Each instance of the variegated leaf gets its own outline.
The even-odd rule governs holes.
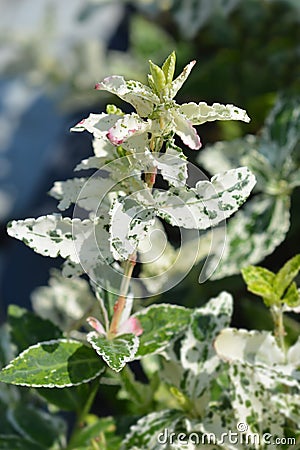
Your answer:
[[[136,424],[131,427],[129,432],[126,436],[120,450],[143,450],[147,449],[156,450],[169,450],[170,448],[169,433],[172,433],[176,428],[177,423],[183,419],[183,414],[177,410],[164,410],[157,412],[153,412],[141,418]],[[168,436],[164,435],[167,431]]]
[[[233,300],[230,294],[223,292],[217,297],[212,299],[204,306],[195,310],[192,316],[190,325],[181,343],[180,356],[180,360],[184,373],[183,378],[179,384],[189,398],[195,398],[199,399],[205,396],[211,382],[218,374],[220,364],[220,360],[216,354],[213,345],[214,340],[222,329],[230,324],[233,307]],[[201,406],[201,402],[198,402],[198,411]]]
[[[134,315],[138,320],[143,330],[143,333],[140,337],[140,345],[137,353],[137,357],[141,358],[141,357],[161,352],[185,330],[189,323],[191,315],[191,310],[177,305],[160,304],[158,305],[154,305],[144,309]]]
[[[189,147],[194,150],[198,150],[202,145],[196,129],[192,126],[192,122],[187,119],[185,115],[180,112],[179,110],[173,109],[171,113],[175,128],[175,133],[179,136],[183,143]]]
[[[111,192],[122,188],[114,181],[109,178],[102,178],[94,176],[89,178],[75,178],[64,181],[56,181],[49,193],[51,196],[60,201],[58,205],[58,209],[62,210],[69,208],[71,204],[75,204],[80,207],[88,211],[92,211],[101,215],[101,211],[107,213],[107,198],[104,198]]]
[[[41,317],[45,319],[49,319],[63,330],[69,330],[72,325],[86,315],[88,310],[90,315],[92,309],[99,308],[94,296],[91,291],[89,284],[86,280],[78,278],[69,279],[62,276],[61,272],[53,269],[47,286],[42,286],[35,289],[31,295],[31,300],[34,311]]]
[[[188,174],[187,171],[187,159],[183,153],[178,147],[174,148],[170,145],[167,144],[167,152],[159,155],[153,154],[153,158],[155,159],[157,166],[163,178],[172,186],[177,187],[184,186],[186,182]]]
[[[28,219],[17,221],[12,221],[8,226],[8,234],[22,241],[36,252],[45,256],[54,257],[60,256],[67,258],[75,264],[79,263],[88,269],[92,268],[97,262],[113,262],[113,257],[109,249],[107,225],[105,219],[98,218],[92,221],[88,219],[82,221],[79,219],[64,218],[59,215],[49,215],[47,216],[42,216],[37,219]]]
[[[120,116],[115,114],[104,114],[106,113],[97,114],[91,113],[87,118],[83,119],[77,124],[71,128],[71,131],[76,131],[81,132],[86,130],[87,131],[94,135],[95,138],[103,139],[109,142],[106,138],[108,131],[120,118]]]
[[[290,224],[290,217],[289,208],[290,204],[289,197],[283,196],[277,198],[268,196],[261,194],[247,202],[243,208],[237,212],[235,216],[228,222],[226,241],[221,260],[219,255],[213,256],[208,265],[208,273],[210,273],[210,267],[217,267],[211,278],[216,279],[235,274],[240,272],[241,268],[258,263],[274,250],[284,239],[289,228]],[[223,237],[220,233],[220,245],[223,246]]]
[[[57,339],[39,343],[30,347],[24,351],[0,372],[0,381],[23,386],[36,387],[60,388],[77,385],[88,382],[97,377],[104,371],[104,366],[95,355],[92,349],[75,340]]]
[[[181,226],[185,228],[204,229],[215,226],[219,223],[232,215],[244,202],[250,194],[255,184],[255,177],[245,166],[214,176],[210,182],[206,181],[199,181],[194,188],[185,188],[171,189],[166,192],[157,190],[154,194],[158,216],[165,220],[172,225]]]
[[[108,339],[104,336],[92,331],[87,335],[87,339],[97,353],[99,355],[100,355],[110,368],[117,372],[121,371],[126,364],[126,363],[134,360],[139,346],[139,339],[136,335],[132,334],[125,334],[118,336],[113,339]]]
[[[123,202],[122,199],[115,201],[113,206],[110,211],[110,235],[109,239],[112,253],[116,260],[126,260],[137,248],[141,240],[146,236],[150,226],[154,223],[155,211],[153,208],[145,208],[128,197]]]
[[[260,332],[255,330],[250,331],[233,329],[229,328],[222,331],[215,341],[214,345],[217,353],[220,358],[233,364],[234,363],[249,367],[255,374],[255,379],[261,383],[265,389],[274,389],[277,384],[281,383],[288,386],[299,386],[300,374],[296,369],[292,362],[293,358],[291,353],[291,361],[285,359],[283,352],[278,346],[274,337],[270,332],[264,331]]]
[[[273,436],[284,436],[284,418],[278,410],[277,406],[273,400],[273,394],[270,390],[266,389],[266,385],[262,381],[254,366],[241,363],[232,363],[229,368],[229,376],[233,385],[231,395],[231,403],[234,410],[237,423],[242,423],[247,425],[246,434],[257,433],[261,436],[266,433],[270,433]]]
[[[220,358],[230,362],[247,362],[253,364],[263,364],[267,366],[271,366],[284,363],[284,355],[282,351],[278,346],[274,337],[270,332],[253,330],[249,331],[241,329],[227,328],[222,331],[216,339],[214,345],[216,351]]]
[[[172,82],[169,94],[170,99],[174,98],[184,83],[187,79],[192,69],[196,63],[195,59],[194,61],[192,61],[187,65],[185,67],[179,76],[173,81]]]
[[[126,82],[122,76],[111,76],[106,78],[101,82],[96,84],[96,90],[105,90],[111,93],[116,95],[125,101],[133,105],[137,112],[141,117],[145,117],[149,115],[152,111],[155,104],[159,104],[159,99],[155,93],[148,87],[137,81],[130,80]]]
[[[115,124],[108,130],[107,137],[113,145],[119,145],[123,144],[123,142],[128,140],[131,136],[137,136],[146,132],[150,129],[150,123],[143,120],[135,113],[125,115],[117,120]]]
[[[180,105],[179,110],[192,124],[196,125],[200,125],[207,122],[218,120],[238,120],[246,122],[249,122],[250,120],[245,110],[242,109],[230,104],[224,105],[219,103],[215,103],[211,106],[207,105],[205,102],[201,102],[198,104],[192,102]]]

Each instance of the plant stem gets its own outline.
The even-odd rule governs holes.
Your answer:
[[[279,346],[283,352],[283,353],[286,359],[286,349],[285,345],[284,338],[286,334],[283,321],[283,314],[282,307],[272,306],[271,311],[274,323],[274,331],[275,337]]]
[[[85,419],[89,412],[91,408],[99,387],[99,380],[98,378],[92,382],[90,391],[84,406],[83,409],[77,412],[77,418],[67,447],[66,450],[70,450],[74,447],[73,446],[76,441],[77,436],[80,432],[80,431],[84,424]]]
[[[125,263],[124,272],[120,288],[120,294],[118,299],[114,306],[114,312],[111,323],[109,331],[108,336],[113,337],[117,334],[120,321],[123,311],[126,305],[126,299],[128,292],[131,278],[134,267],[136,263],[136,252],[133,252],[132,254]]]
[[[118,327],[122,316],[123,311],[126,305],[126,299],[128,292],[131,278],[134,267],[136,263],[136,251],[134,251],[125,263],[124,272],[120,288],[120,294],[114,306],[114,312],[111,323],[108,333],[108,338],[112,338],[115,337],[118,331]],[[157,168],[154,166],[150,172],[145,173],[145,181],[149,189],[152,190],[156,180]]]

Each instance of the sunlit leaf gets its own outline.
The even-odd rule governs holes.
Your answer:
[[[104,371],[104,366],[92,349],[74,340],[58,339],[36,344],[25,350],[0,372],[0,381],[22,386],[37,387],[57,387],[61,388],[66,387],[73,386],[88,382],[97,377]]]
[[[111,369],[117,372],[123,369],[127,362],[134,360],[139,346],[139,338],[133,334],[125,334],[117,336],[113,339],[107,339],[106,336],[100,335],[95,332],[90,332],[87,336],[88,341],[99,356],[101,356]]]

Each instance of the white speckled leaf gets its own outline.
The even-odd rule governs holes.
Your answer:
[[[144,239],[150,227],[154,222],[155,216],[155,210],[152,208],[145,208],[129,198],[128,198],[123,201],[120,199],[115,201],[110,211],[110,239],[111,251],[116,260],[126,260],[138,247],[140,240]],[[139,195],[143,195],[141,191]]]
[[[52,268],[50,277],[48,282],[48,286],[37,287],[31,294],[31,300],[33,308],[36,314],[45,319],[48,319],[60,327],[60,329],[65,331],[70,330],[72,325],[83,317],[88,310],[99,308],[95,297],[92,293],[89,284],[85,279],[79,278],[68,279],[62,275],[60,271]]]
[[[126,364],[126,363],[134,360],[139,344],[139,338],[133,334],[125,334],[118,336],[113,339],[109,340],[104,336],[92,331],[87,335],[87,339],[97,353],[99,355],[100,355],[110,368],[117,372],[121,371]]]
[[[204,102],[200,102],[199,104],[192,102],[180,105],[179,110],[181,113],[185,115],[187,119],[191,121],[192,124],[196,125],[200,125],[206,122],[218,120],[239,120],[249,122],[250,120],[245,110],[242,109],[230,104],[225,105],[218,103],[214,103],[211,107]]]
[[[230,397],[232,406],[238,423],[248,424],[248,433],[258,433],[261,435],[265,433],[269,433],[273,436],[284,436],[284,418],[278,409],[273,399],[273,393],[267,389],[265,384],[261,379],[254,366],[249,365],[232,363],[229,368],[229,377],[232,383],[233,387]]]
[[[157,412],[153,412],[141,418],[135,425],[131,426],[129,433],[126,436],[120,450],[143,450],[147,449],[156,450],[169,450],[170,448],[168,442],[164,442],[164,436],[161,436],[160,443],[158,440],[159,435],[167,430],[171,434],[175,429],[176,425],[183,417],[182,411],[174,410],[164,410]]]
[[[121,186],[109,177],[103,178],[95,175],[89,178],[75,178],[60,182],[55,182],[53,187],[48,194],[60,201],[57,207],[61,210],[64,210],[70,207],[71,204],[75,204],[80,207],[88,211],[93,211],[95,214],[100,215],[107,214],[109,207],[109,201],[107,197],[110,192],[114,192],[121,189]]]
[[[88,268],[93,267],[97,261],[113,262],[113,258],[109,249],[108,238],[108,233],[106,229],[106,221],[98,218],[93,221],[87,219],[82,221],[79,219],[64,218],[59,215],[49,215],[47,216],[42,216],[37,219],[28,219],[17,221],[12,221],[8,226],[8,234],[13,237],[22,241],[36,252],[45,256],[54,257],[61,256],[68,259],[76,264],[80,263]]]
[[[185,228],[207,229],[216,225],[236,212],[248,197],[255,184],[255,177],[247,168],[241,167],[214,176],[210,182],[206,181],[199,181],[194,188],[185,188],[171,189],[167,192],[163,191],[157,191],[153,194],[157,205],[158,215],[172,225],[181,226]]]
[[[98,114],[91,113],[88,117],[83,119],[77,124],[71,128],[71,131],[77,131],[81,132],[86,130],[87,131],[94,135],[95,139],[96,138],[104,139],[104,141],[109,142],[106,138],[107,133],[110,128],[116,123],[116,121],[120,119],[120,115],[102,113]]]
[[[253,330],[249,331],[242,329],[227,328],[221,331],[214,344],[217,354],[226,361],[233,362],[237,361],[242,362],[265,364],[267,366],[271,366],[277,364],[282,364],[284,361],[284,354],[278,346],[274,337],[270,332]]]
[[[192,125],[191,121],[186,119],[185,115],[179,112],[179,110],[173,109],[171,113],[174,123],[175,128],[175,132],[180,138],[185,145],[194,150],[198,150],[202,145],[196,129]]]
[[[179,147],[173,148],[167,144],[167,152],[159,155],[153,154],[153,156],[157,164],[157,168],[158,168],[163,178],[172,186],[177,187],[184,186],[188,176],[187,169],[187,159]]]
[[[125,101],[133,105],[137,112],[141,117],[146,117],[152,112],[154,104],[159,104],[159,98],[153,92],[150,88],[137,81],[130,80],[126,82],[122,76],[111,76],[106,78],[101,82],[96,84],[96,89],[101,90],[105,90],[116,95]]]
[[[196,62],[197,61],[192,61],[187,65],[185,67],[179,76],[172,82],[170,90],[169,96],[171,99],[175,97],[177,93],[187,79],[190,73]]]
[[[250,200],[236,214],[227,224],[227,231],[226,242],[221,261],[218,255],[212,258],[208,266],[208,272],[210,272],[210,267],[217,267],[211,278],[216,279],[239,273],[242,268],[252,264],[257,264],[268,255],[272,253],[277,246],[283,241],[290,226],[290,214],[289,210],[290,202],[289,197],[285,196],[277,197],[261,194]],[[220,236],[220,245],[223,245],[223,236]]]
[[[137,114],[133,113],[129,114],[123,116],[117,120],[115,124],[108,130],[107,136],[111,143],[115,145],[121,145],[125,141],[127,141],[130,137],[145,133],[150,127],[150,122],[143,121]]]
[[[212,299],[204,306],[195,310],[192,315],[190,325],[181,343],[180,356],[181,365],[184,371],[183,379],[180,384],[189,398],[199,398],[205,394],[211,382],[218,374],[218,369],[220,365],[220,360],[216,354],[213,345],[214,340],[222,329],[230,324],[233,307],[233,300],[231,295],[227,292],[223,292],[217,297]]]

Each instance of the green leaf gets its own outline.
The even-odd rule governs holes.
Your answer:
[[[0,450],[47,450],[47,448],[43,446],[36,444],[29,440],[27,440],[18,436],[9,435],[5,436],[4,435],[0,435]]]
[[[146,384],[136,380],[134,374],[127,365],[121,373],[121,381],[123,389],[119,394],[119,398],[123,399],[125,398],[134,404],[134,412],[137,413],[143,414],[147,413],[152,406],[154,399],[154,395],[160,383],[160,378],[158,372],[151,374],[151,378],[150,383]]]
[[[175,70],[176,60],[176,54],[174,50],[168,57],[163,64],[162,67],[163,72],[165,76],[166,82],[167,84],[171,84],[172,83]]]
[[[176,338],[182,333],[189,323],[192,311],[186,308],[180,306],[165,304],[157,304],[144,309],[134,315],[139,321],[143,330],[143,333],[140,337],[140,344],[137,352],[136,357],[141,357],[152,354],[161,352],[163,350]]]
[[[279,271],[276,275],[274,281],[274,290],[280,299],[293,280],[298,274],[300,269],[300,254],[298,254],[285,263],[283,267]]]
[[[115,448],[119,448],[116,444],[120,443],[118,437],[113,435],[116,430],[116,426],[113,418],[109,417],[97,419],[91,421],[77,433],[75,438],[72,442],[72,448],[76,449],[81,448],[87,449],[91,448],[92,443],[90,442],[94,439],[99,439],[104,433],[105,441],[106,445],[108,445],[110,440],[114,437],[116,439],[115,444]],[[105,449],[111,447],[105,447]],[[89,422],[89,415],[88,420]]]
[[[48,449],[56,442],[57,443],[66,431],[66,424],[62,419],[58,417],[37,409],[30,405],[22,404],[18,403],[14,409],[10,411],[8,416],[10,421],[18,433],[20,433],[24,438],[32,441]]]
[[[156,90],[156,91],[159,95],[165,87],[166,85],[166,79],[164,71],[150,60],[149,62],[150,68],[150,70],[152,77]]]
[[[226,243],[221,259],[218,253],[212,256],[208,266],[208,273],[213,268],[217,267],[211,278],[216,279],[239,273],[242,267],[257,264],[273,251],[285,238],[290,226],[290,213],[289,211],[290,201],[289,197],[285,196],[278,197],[261,194],[249,200],[235,215],[227,224],[226,231]],[[224,235],[215,230],[215,236],[221,247],[224,242]],[[217,244],[214,248],[218,248]]]
[[[11,334],[7,323],[5,323],[0,326],[0,369],[10,361],[14,355],[13,344],[12,346],[11,339]]]
[[[263,141],[265,151],[270,161],[281,171],[286,162],[290,163],[288,160],[291,155],[297,150],[297,144],[299,143],[300,121],[299,95],[293,97],[282,97],[278,100],[268,116],[263,130],[262,131],[262,143]],[[276,143],[276,151],[274,155],[274,147],[266,145],[270,142]]]
[[[60,409],[64,411],[81,411],[86,401],[90,388],[88,383],[84,383],[77,386],[67,387],[63,389],[57,388],[38,388],[37,393],[49,402],[49,403],[54,405]]]
[[[256,182],[254,175],[245,167],[241,167],[214,176],[210,181],[199,181],[194,188],[181,187],[177,188],[172,188],[168,191],[155,191],[154,196],[158,215],[172,225],[179,226],[191,229],[205,229],[216,226],[217,224],[226,219],[236,212],[249,196]]]
[[[11,327],[11,332],[12,340],[16,345],[19,351],[20,352],[33,345],[39,342],[46,341],[53,339],[58,339],[62,337],[62,333],[60,329],[49,320],[43,319],[28,311],[27,310],[16,305],[9,305],[8,312],[8,321]]]
[[[249,266],[241,270],[242,274],[245,282],[246,282],[248,290],[253,293],[262,297],[266,305],[267,306],[278,305],[280,301],[280,297],[276,293],[273,286],[275,274],[267,269],[257,266]]]
[[[133,334],[130,333],[117,336],[113,339],[108,339],[104,336],[92,331],[87,336],[88,341],[92,346],[98,355],[100,355],[110,368],[117,372],[121,371],[126,364],[126,363],[134,360],[139,344],[139,338]]]
[[[32,346],[25,350],[0,372],[0,381],[23,386],[36,387],[68,387],[85,383],[97,377],[104,371],[104,367],[96,356],[92,349],[74,340],[58,339],[40,343]]]
[[[292,308],[300,305],[300,293],[295,282],[293,282],[289,287],[285,295],[282,300],[286,305]]]

